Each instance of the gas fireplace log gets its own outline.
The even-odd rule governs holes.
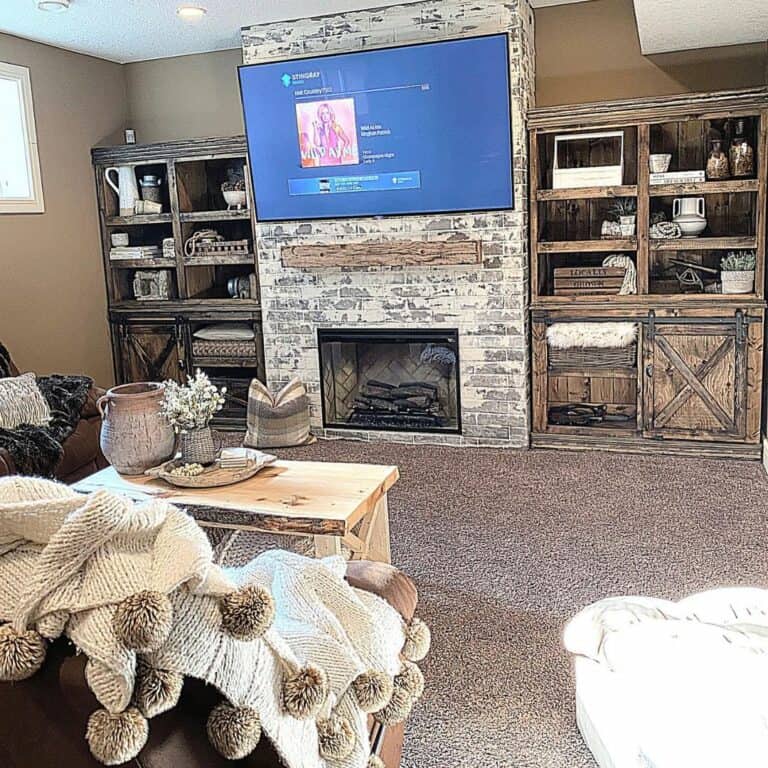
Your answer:
[[[418,385],[402,386],[402,385],[390,391],[390,395],[399,399],[403,399],[413,397],[427,397],[431,399],[436,399],[436,392],[429,388],[422,387]]]
[[[395,389],[395,385],[380,381],[376,380],[369,380],[366,382],[366,386],[376,387],[377,388],[387,390]]]
[[[393,400],[394,404],[401,408],[408,409],[427,409],[434,402],[431,398],[424,396],[414,396],[406,398],[398,399]]]
[[[406,388],[414,387],[430,389],[434,392],[436,397],[438,390],[438,386],[432,382],[420,381],[410,381],[408,382],[402,382],[397,386],[402,387],[408,387]]]
[[[380,411],[396,413],[400,410],[393,402],[373,397],[359,397],[354,399],[354,402],[370,410],[380,410]]]

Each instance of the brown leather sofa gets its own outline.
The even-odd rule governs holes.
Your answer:
[[[55,471],[56,478],[67,483],[73,483],[109,465],[101,451],[99,442],[101,423],[101,418],[95,404],[105,391],[92,385],[81,414],[81,418],[75,430],[63,443],[63,456]],[[8,452],[0,447],[0,476],[17,474],[13,459]],[[19,375],[19,372],[11,360],[10,371],[12,376]]]
[[[99,768],[100,764],[91,756],[84,737],[88,716],[100,706],[86,685],[84,674],[85,660],[83,655],[76,655],[72,646],[60,640],[49,647],[45,663],[34,677],[19,683],[0,683],[0,767],[5,768]],[[127,764],[127,768],[282,768],[282,763],[265,736],[250,757],[233,762],[221,758],[209,744],[205,729],[206,719],[220,697],[213,688],[194,680],[187,680],[179,703],[176,708],[151,720],[149,741],[137,759]],[[353,586],[368,590],[384,598],[408,620],[414,615],[418,595],[412,580],[391,566],[367,562],[351,562],[346,577]],[[380,730],[379,725],[371,726],[372,747],[388,768],[399,768],[403,743],[403,726]]]

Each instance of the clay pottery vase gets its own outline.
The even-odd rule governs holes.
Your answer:
[[[110,463],[121,475],[142,475],[145,470],[156,466],[172,457],[175,446],[175,435],[172,427],[160,410],[165,387],[162,383],[140,382],[113,387],[96,402],[102,418],[100,443],[103,454]]]

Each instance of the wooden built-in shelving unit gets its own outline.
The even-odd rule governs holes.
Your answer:
[[[248,299],[231,299],[226,285],[231,278],[258,275],[254,214],[251,206],[243,210],[228,210],[220,188],[231,170],[239,170],[248,186],[246,139],[241,136],[98,148],[92,149],[99,213],[116,382],[121,383],[143,380],[179,379],[196,368],[204,368],[215,382],[229,388],[226,406],[214,424],[220,428],[240,428],[244,427],[248,385],[253,377],[265,378],[259,290]],[[130,166],[138,179],[148,172],[160,176],[163,212],[155,214],[120,216],[117,194],[105,183],[105,169],[114,166]],[[253,328],[255,337],[251,351],[235,357],[228,354],[200,356],[195,353],[194,332],[205,325],[230,322],[245,323]],[[249,240],[250,254],[184,255],[184,243],[196,230],[215,229],[227,240]],[[174,238],[173,258],[166,254],[152,259],[110,260],[111,234],[126,231],[131,245],[161,245],[164,238]],[[136,300],[133,291],[133,275],[138,271],[168,270],[174,291],[170,299],[156,301]]]
[[[535,109],[529,114],[530,174],[532,361],[532,442],[533,446],[667,452],[757,458],[760,454],[768,162],[768,88]],[[599,365],[558,367],[550,364],[546,330],[555,323],[621,321],[636,322],[639,330],[634,366],[617,368]],[[623,183],[577,189],[552,189],[555,136],[601,131],[623,131]],[[736,119],[743,119],[756,160],[754,177],[656,185],[650,184],[650,155],[671,153],[670,171],[704,171],[713,138],[720,138],[727,154]],[[721,258],[734,249],[756,252],[755,285],[749,295],[692,291],[681,289],[673,259],[709,268],[707,275],[718,275]],[[554,270],[601,266],[609,253],[631,257],[637,271],[637,293],[618,296],[615,280],[597,281],[580,295],[571,290],[555,292]],[[671,222],[673,199],[680,197],[705,197],[707,228],[698,238],[652,239],[651,222],[661,213]],[[636,201],[637,219],[634,237],[602,238],[602,223],[616,198],[632,198]],[[570,404],[604,405],[617,420],[582,426],[552,423],[551,408]],[[575,166],[601,164],[592,157],[577,158]],[[588,150],[599,157],[602,151],[598,140]]]

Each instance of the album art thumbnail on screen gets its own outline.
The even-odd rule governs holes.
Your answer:
[[[338,99],[296,103],[296,110],[301,168],[347,165],[357,165],[360,161],[357,140],[358,131],[355,112],[355,98],[342,98]]]

